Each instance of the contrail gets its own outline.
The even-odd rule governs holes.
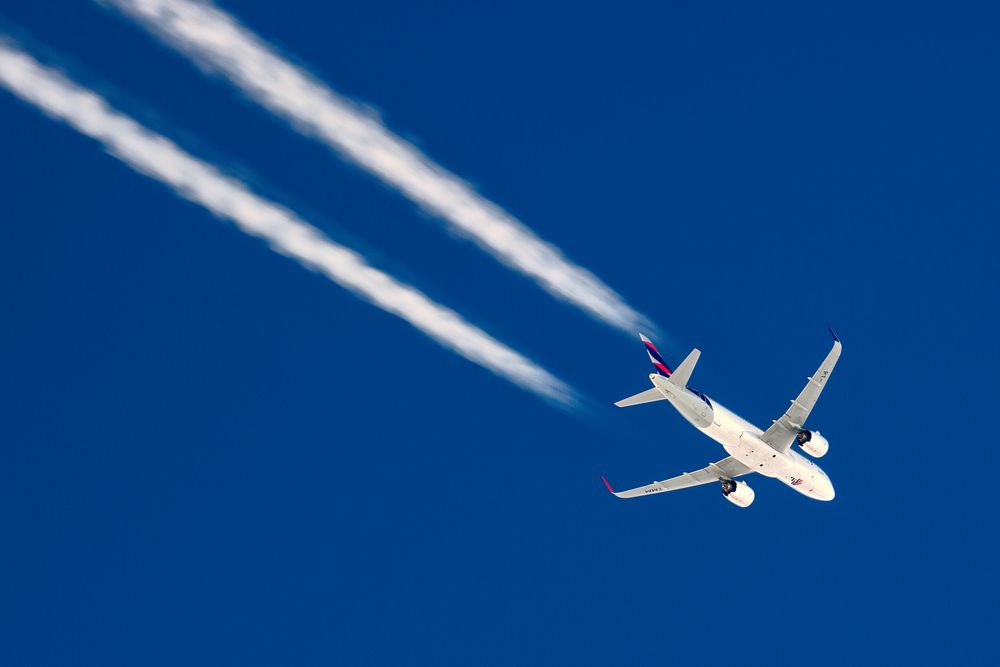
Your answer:
[[[535,394],[568,408],[578,405],[574,390],[542,368],[420,292],[367,263],[361,255],[329,239],[291,211],[252,193],[244,183],[223,174],[215,167],[188,154],[177,145],[112,108],[101,96],[72,82],[58,72],[44,66],[0,36],[0,85],[51,117],[100,142],[108,152],[140,172],[171,187],[179,195],[202,206],[220,218],[230,220],[245,233],[267,240],[273,249],[325,275],[339,285],[388,312],[395,314],[445,347]]]
[[[468,238],[509,267],[529,277],[557,297],[575,305],[601,321],[632,334],[650,323],[593,274],[568,260],[559,249],[541,239],[503,209],[476,193],[468,184],[439,165],[315,77],[283,58],[277,51],[229,15],[208,3],[190,0],[96,0],[116,7],[207,70],[218,72],[249,97],[274,114],[290,122],[295,129],[318,140],[446,222],[452,230]]]

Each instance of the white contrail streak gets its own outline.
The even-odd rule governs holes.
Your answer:
[[[223,174],[216,168],[188,154],[177,145],[113,109],[101,96],[72,82],[54,70],[45,67],[0,36],[0,86],[54,118],[99,141],[107,151],[136,170],[167,185],[188,200],[198,203],[220,218],[228,219],[247,234],[267,240],[273,249],[329,277],[333,281],[384,310],[397,315],[445,347],[532,392],[569,408],[576,404],[575,394],[568,386],[525,357],[465,321],[457,313],[438,304],[418,290],[369,265],[362,256],[334,242],[287,209],[253,194],[243,183]]]
[[[189,0],[96,0],[114,6],[209,71],[218,72],[249,97],[274,114],[288,120],[298,131],[317,139],[446,222],[455,231],[473,241],[504,264],[535,280],[552,294],[583,309],[596,318],[631,334],[647,325],[646,319],[593,274],[568,260],[557,248],[546,242],[504,210],[476,193],[471,187],[304,70],[294,65],[234,18],[208,3]]]

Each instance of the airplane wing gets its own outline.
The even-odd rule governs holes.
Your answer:
[[[790,448],[797,434],[804,424],[821,393],[841,354],[842,344],[831,327],[830,331],[835,341],[831,350],[815,374],[807,379],[807,384],[782,417],[775,421],[760,438],[778,452],[785,452]]]
[[[728,457],[718,462],[711,463],[703,469],[651,484],[620,492],[615,492],[607,481],[602,477],[609,491],[619,498],[630,498],[676,490],[718,481],[723,478],[734,478],[748,473],[752,470],[732,457]]]

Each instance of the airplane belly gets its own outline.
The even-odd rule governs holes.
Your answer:
[[[765,476],[782,479],[789,477],[790,471],[795,467],[786,457],[770,447],[755,434],[745,430],[738,439],[723,444],[729,454],[754,471]]]

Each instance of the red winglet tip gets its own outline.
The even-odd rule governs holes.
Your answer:
[[[601,476],[601,478],[610,493],[615,494],[615,493],[611,486],[604,476]]]

